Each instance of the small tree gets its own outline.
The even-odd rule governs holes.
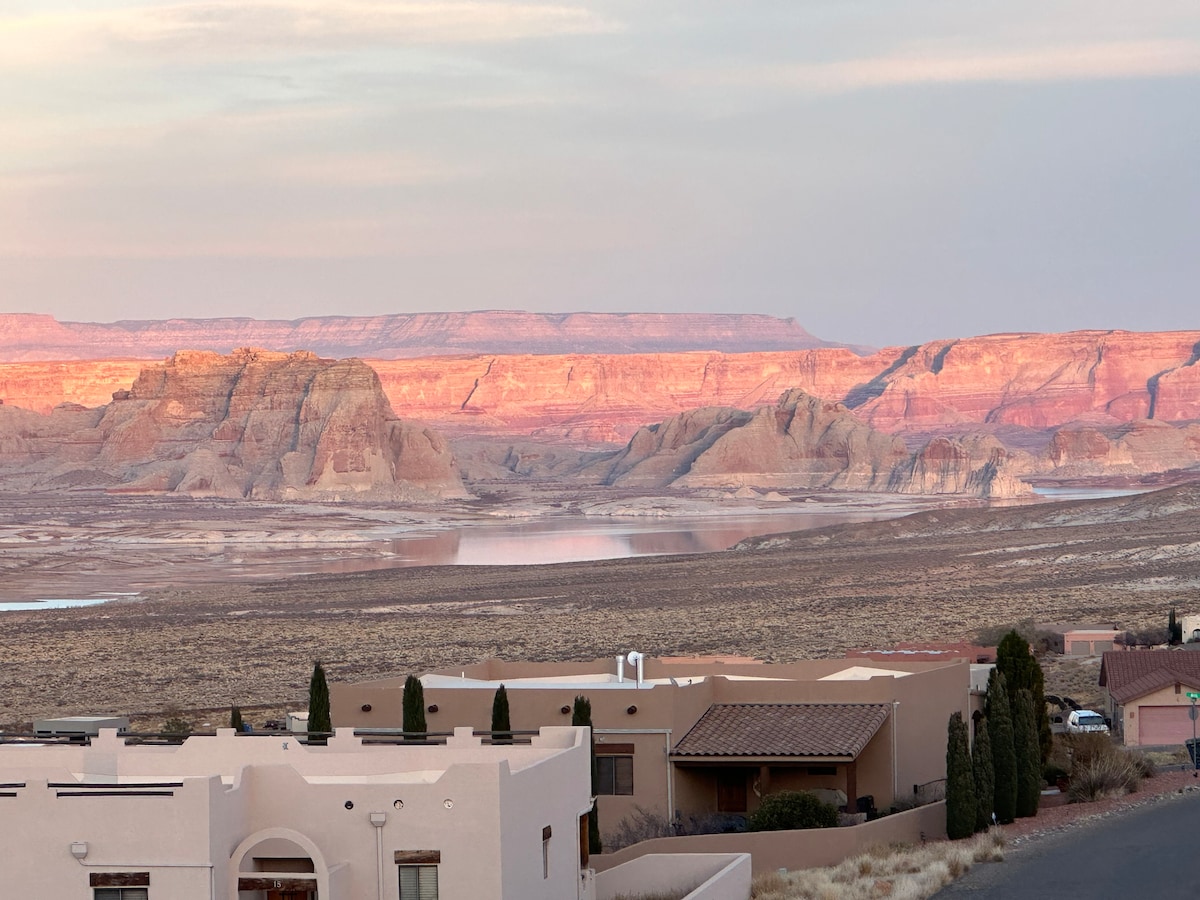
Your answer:
[[[949,717],[946,756],[946,798],[947,836],[953,840],[969,837],[975,832],[977,804],[971,767],[968,732],[961,713],[956,711]]]
[[[1174,645],[1182,642],[1182,623],[1177,621],[1176,607],[1171,607],[1168,620],[1168,645]]]
[[[572,712],[572,726],[585,726],[592,730],[592,721],[590,699],[578,694],[574,701]],[[589,827],[588,831],[589,853],[598,854],[602,852],[602,844],[598,821],[598,811],[594,803],[588,815]],[[593,728],[591,740],[591,785],[592,797],[596,796],[598,787],[598,778],[595,749],[594,732]]]
[[[230,716],[230,723],[229,727],[234,729],[238,732],[244,731],[244,720],[239,706],[235,705],[231,707]]]
[[[1016,817],[1033,817],[1037,814],[1042,784],[1042,760],[1036,732],[1036,720],[1031,692],[1026,689],[1017,691],[1016,714],[1014,718],[1014,746],[1016,759],[1017,787]]]
[[[758,809],[750,817],[747,824],[748,831],[769,831],[837,827],[837,808],[821,800],[812,793],[804,791],[783,791],[764,796]]]
[[[986,717],[982,717],[976,727],[974,745],[972,749],[972,773],[974,778],[976,797],[976,816],[975,827],[976,831],[986,830],[992,823],[994,809],[995,777],[991,741]]]
[[[426,714],[422,683],[416,676],[410,674],[406,679],[403,691],[402,710],[402,726],[406,740],[414,740],[425,737],[427,731]]]
[[[329,692],[325,672],[321,663],[317,661],[314,666],[313,672],[310,680],[308,705],[308,722],[307,729],[309,733],[322,733],[321,736],[309,739],[310,743],[323,745],[326,741],[324,734],[332,731],[332,725],[330,715],[330,703]]]
[[[493,743],[510,743],[512,739],[509,703],[505,687],[502,683],[496,690],[493,703],[491,722],[492,739]]]
[[[166,719],[162,727],[163,734],[182,739],[192,734],[194,727],[192,722],[184,717],[183,711],[176,705],[172,704],[165,709]]]
[[[994,810],[1000,824],[1010,824],[1016,818],[1017,789],[1017,775],[1012,714],[1004,677],[997,667],[989,676],[986,712],[992,749],[994,780]]]

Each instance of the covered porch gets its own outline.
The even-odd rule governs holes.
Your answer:
[[[741,817],[751,814],[767,794],[785,790],[809,790],[848,813],[870,812],[875,806],[892,804],[895,763],[891,745],[890,704],[713,704],[677,744],[671,754],[683,814]]]

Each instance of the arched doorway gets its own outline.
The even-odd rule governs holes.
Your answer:
[[[231,876],[234,881],[232,894],[240,900],[330,900],[327,865],[319,849],[309,838],[290,829],[274,828],[261,831],[245,839],[231,857]]]

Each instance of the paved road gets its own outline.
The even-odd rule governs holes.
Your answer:
[[[962,879],[934,896],[938,900],[965,898],[972,900],[1040,900],[1044,898],[1076,897],[1091,900],[1167,900],[1200,897],[1200,794],[1195,793],[1139,808],[1093,825],[1084,825],[1059,835],[1041,838],[1011,849],[1003,863],[977,865]]]

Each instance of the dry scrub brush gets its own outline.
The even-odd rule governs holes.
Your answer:
[[[924,900],[965,874],[976,863],[1003,860],[1006,840],[1002,829],[995,828],[967,840],[952,842],[946,841],[914,846],[895,846],[876,848],[845,860],[836,866],[783,873],[767,873],[754,878],[752,893],[753,900],[878,900],[885,897],[894,900]]]

